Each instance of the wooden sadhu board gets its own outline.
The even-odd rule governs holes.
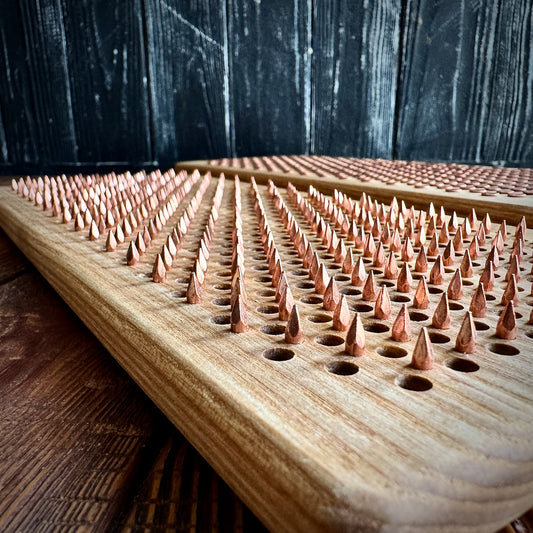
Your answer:
[[[134,174],[20,179],[0,192],[0,224],[126,370],[269,528],[276,531],[495,531],[533,505],[533,418],[531,294],[532,234],[523,218],[500,227],[497,212],[464,218],[453,214],[454,203],[410,209],[410,204],[345,194],[341,180],[325,184],[326,178],[289,185],[285,175],[269,175],[278,185],[220,176],[214,166],[211,173],[183,170]],[[421,247],[427,252],[427,269],[422,268]],[[349,253],[358,268],[356,277],[347,259]],[[131,232],[116,247],[112,238]],[[142,241],[149,244],[143,254],[135,254]],[[485,297],[480,305],[480,276]],[[466,249],[475,258],[465,262]],[[493,244],[501,251],[490,256]],[[450,242],[458,249],[450,255]]]

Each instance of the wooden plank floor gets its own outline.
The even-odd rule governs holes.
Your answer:
[[[157,409],[14,246],[4,233],[0,231],[0,422],[0,531],[44,531],[57,530],[114,531],[165,530],[188,531],[260,531],[262,526],[227,486]]]

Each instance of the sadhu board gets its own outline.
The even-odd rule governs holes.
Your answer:
[[[15,180],[0,192],[0,225],[135,380],[269,528],[275,531],[494,531],[532,506],[533,478],[533,434],[531,250],[532,234],[523,218],[514,225],[500,223],[496,213],[471,212],[466,218],[455,214],[453,204],[411,208],[408,202],[378,202],[368,195],[353,197],[344,193],[342,181],[333,187],[317,179],[295,185],[280,176],[278,184],[218,175],[214,166],[212,172],[178,170]]]

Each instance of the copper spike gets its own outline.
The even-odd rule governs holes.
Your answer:
[[[507,229],[506,220],[503,220],[501,223],[498,231],[503,242],[505,242],[507,238]],[[500,251],[499,251],[500,253],[502,252]]]
[[[135,244],[134,241],[130,241],[130,243],[126,256],[127,265],[132,266],[138,263],[140,258],[139,253]]]
[[[290,344],[299,344],[303,342],[304,338],[302,329],[297,305],[295,304],[292,308],[285,330],[285,341]]]
[[[518,291],[515,274],[512,274],[510,279],[505,290],[502,296],[501,303],[502,305],[506,305],[510,301],[512,301],[514,305],[518,305]]]
[[[447,293],[443,293],[440,301],[435,310],[432,320],[432,324],[435,328],[444,330],[449,329],[450,325],[450,316]]]
[[[404,244],[401,250],[401,257],[402,261],[407,262],[412,260],[414,256],[414,251],[409,237],[406,237]]]
[[[347,250],[343,239],[339,239],[339,242],[335,250],[334,255],[334,259],[336,263],[342,264],[343,263],[347,253]]]
[[[391,314],[391,301],[388,292],[387,287],[383,286],[380,290],[377,297],[375,305],[374,313],[374,317],[378,319],[388,319]]]
[[[499,230],[493,240],[492,246],[494,246],[499,254],[501,254],[503,250],[504,246],[504,240],[505,240],[502,235],[501,230]]]
[[[113,230],[109,230],[106,242],[106,251],[109,252],[115,251],[117,248],[117,243]]]
[[[530,315],[528,323],[529,325],[533,325],[533,308],[530,313]]]
[[[477,318],[482,318],[486,316],[487,307],[487,303],[483,284],[479,283],[478,287],[473,295],[470,307],[470,312],[471,310],[473,316]]]
[[[410,319],[408,311],[406,304],[403,304],[396,318],[392,328],[391,335],[394,340],[400,342],[406,342],[410,340],[411,336],[411,328]]]
[[[240,293],[236,298],[232,307],[231,312],[231,324],[230,328],[232,332],[237,333],[241,333],[245,332],[248,328],[248,320],[246,303],[244,301]]]
[[[330,278],[324,265],[321,262],[319,269],[315,278],[315,292],[320,294],[324,294],[326,290],[330,280]]]
[[[168,271],[171,268],[173,259],[166,245],[163,245],[161,253],[161,257],[165,266],[165,267]]]
[[[449,300],[454,300],[456,301],[461,299],[463,293],[463,289],[462,280],[460,269],[457,269],[452,278],[448,286],[447,292]]]
[[[411,366],[416,369],[421,370],[430,370],[433,366],[433,361],[434,357],[432,344],[429,338],[428,332],[426,327],[422,327],[417,341],[412,355]]]
[[[421,275],[413,300],[413,307],[417,309],[427,309],[429,306],[429,293],[425,277]]]
[[[471,278],[473,274],[473,267],[472,262],[470,256],[469,250],[465,250],[463,258],[460,265],[460,271],[463,278]]]
[[[436,257],[439,253],[439,249],[436,235],[433,235],[433,236],[430,242],[426,253],[428,257]]]
[[[520,279],[520,270],[518,256],[516,255],[512,255],[510,261],[510,265],[506,273],[505,278],[506,281],[509,281],[514,274],[517,283]]]
[[[370,233],[368,233],[366,238],[363,252],[363,256],[367,258],[373,258],[374,255],[376,251],[376,247],[374,239]]]
[[[493,290],[495,281],[494,270],[492,261],[488,261],[480,277],[480,283],[483,284],[485,292],[490,292]]]
[[[384,266],[386,261],[384,248],[383,243],[379,242],[374,255],[373,258],[373,266],[380,268]]]
[[[430,272],[429,283],[435,285],[439,285],[443,283],[444,277],[444,268],[442,262],[441,256],[438,255]]]
[[[496,328],[496,336],[502,339],[511,340],[516,339],[516,319],[514,309],[514,305],[511,299],[507,304],[498,321]]]
[[[328,285],[324,294],[323,302],[323,306],[325,310],[331,311],[335,310],[340,299],[340,295],[335,278],[331,277]]]
[[[333,316],[333,329],[340,331],[344,331],[348,330],[350,323],[350,312],[348,306],[346,296],[342,295],[334,311]]]
[[[488,262],[492,262],[493,266],[493,268],[497,270],[499,265],[499,256],[495,246],[492,246],[492,247],[488,255],[486,261],[486,265]]]
[[[427,272],[428,265],[426,253],[424,247],[422,246],[417,256],[417,258],[415,262],[415,271],[420,273],[424,273]]]
[[[160,254],[157,254],[156,260],[153,267],[152,276],[153,281],[157,283],[162,283],[166,281],[166,268],[164,264],[163,260]]]
[[[377,297],[378,290],[373,271],[371,270],[368,276],[364,285],[361,297],[363,301],[376,301]]]
[[[450,266],[454,264],[455,260],[455,250],[451,241],[449,241],[442,255],[442,261],[444,266]]]
[[[99,239],[100,233],[100,232],[97,225],[93,219],[90,225],[90,227],[89,236],[90,240],[95,241]]]
[[[472,314],[469,310],[464,318],[456,339],[455,349],[461,353],[470,354],[475,353],[477,335]]]
[[[347,333],[345,344],[345,350],[347,354],[358,357],[363,355],[365,350],[365,335],[362,322],[359,313],[355,313],[352,321]]]
[[[462,234],[462,230],[460,227],[459,229],[456,233],[452,241],[453,243],[454,248],[456,252],[462,251],[464,249],[463,242]]]
[[[400,235],[398,229],[395,229],[391,238],[391,243],[390,241],[389,247],[390,251],[395,252],[399,252],[401,249],[401,240]]]
[[[293,307],[295,303],[289,286],[287,285],[286,289],[282,292],[279,304],[279,319],[284,321],[288,320]]]
[[[353,248],[349,247],[345,259],[342,265],[342,271],[345,273],[350,274],[353,272],[355,261],[353,256],[352,249]]]
[[[490,233],[491,225],[491,221],[490,217],[488,213],[486,213],[484,218],[483,219],[483,225],[485,229],[485,231],[487,235]]]
[[[200,286],[197,279],[195,272],[192,272],[190,277],[189,284],[187,290],[187,302],[191,304],[197,304],[201,302],[200,291]]]
[[[146,251],[146,246],[142,237],[140,233],[140,232],[136,235],[135,244],[139,253],[139,255],[143,255]]]
[[[288,286],[288,282],[287,279],[285,272],[283,272],[281,276],[278,284],[276,288],[276,292],[275,297],[276,301],[280,301],[282,295],[286,290]]]
[[[405,262],[402,267],[399,274],[397,281],[397,291],[404,293],[409,293],[411,289],[413,281],[409,266],[407,262]]]
[[[440,231],[438,239],[439,244],[446,244],[448,243],[450,239],[449,237],[448,228],[446,224],[443,224]]]
[[[363,259],[362,257],[359,257],[352,273],[351,283],[353,286],[360,287],[364,286],[367,277]]]
[[[386,263],[384,271],[384,277],[387,279],[397,279],[399,272],[396,260],[394,253],[391,252]]]

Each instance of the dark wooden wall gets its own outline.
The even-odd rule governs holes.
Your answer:
[[[286,153],[310,153],[389,158],[494,162],[533,166],[533,28],[531,0],[225,0],[130,0],[121,3],[104,0],[2,0],[0,20],[0,169],[19,172],[65,165],[169,163],[177,159]]]

